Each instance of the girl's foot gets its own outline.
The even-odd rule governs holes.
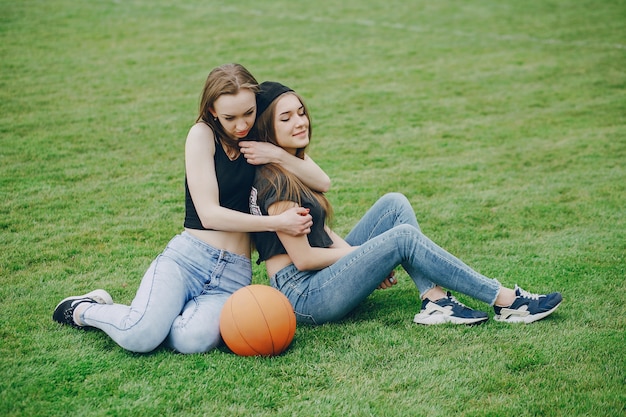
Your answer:
[[[532,294],[522,289],[516,285],[515,290],[516,299],[509,307],[504,307],[494,306],[495,315],[494,319],[497,321],[515,323],[531,323],[546,317],[556,310],[562,300],[562,295],[558,292],[554,292],[546,295]]]
[[[53,320],[63,324],[66,324],[76,328],[84,328],[84,326],[76,322],[74,316],[74,312],[77,306],[82,303],[114,304],[112,298],[108,292],[102,289],[98,289],[81,296],[75,296],[66,298],[59,303],[56,307],[53,314]]]
[[[448,292],[446,296],[440,299],[435,301],[425,298],[422,302],[422,310],[414,317],[414,322],[419,324],[428,325],[448,323],[459,324],[479,324],[488,320],[488,314],[484,312],[471,309],[460,302]]]

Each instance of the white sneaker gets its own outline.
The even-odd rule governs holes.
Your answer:
[[[512,305],[508,307],[500,307],[494,306],[495,315],[494,318],[497,321],[515,323],[531,323],[546,317],[555,311],[562,301],[562,295],[558,292],[554,292],[546,295],[532,294],[522,289],[516,285],[515,290],[516,298]]]
[[[53,320],[63,324],[66,324],[76,328],[84,328],[84,326],[80,325],[75,321],[73,316],[75,308],[80,304],[83,303],[114,304],[112,298],[108,292],[102,289],[98,289],[86,294],[79,296],[68,297],[61,301],[56,307],[53,313]]]
[[[414,322],[419,324],[428,325],[448,323],[459,324],[479,324],[488,320],[488,314],[484,312],[471,309],[460,302],[448,292],[447,296],[433,302],[427,298],[422,301],[422,310],[414,318]]]

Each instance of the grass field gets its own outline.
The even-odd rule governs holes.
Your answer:
[[[626,2],[621,0],[477,1],[321,0],[312,2],[206,1],[16,1],[0,0],[0,404],[2,416],[548,416],[626,416],[626,305]],[[241,62],[260,79],[280,80],[305,95],[315,124],[311,154],[334,180],[328,196],[336,208],[334,229],[344,235],[379,195],[395,190],[409,196],[425,234],[484,274],[539,292],[561,290],[565,301],[553,316],[529,326],[512,326],[491,321],[480,327],[419,327],[411,322],[420,298],[406,274],[399,271],[400,283],[391,290],[377,292],[342,322],[318,327],[299,326],[291,348],[275,358],[241,358],[221,349],[202,355],[179,355],[165,349],[142,355],[126,352],[99,331],[82,332],[55,324],[50,315],[60,298],[105,287],[117,302],[129,303],[148,264],[183,227],[183,148],[186,132],[195,119],[200,91],[209,69],[226,62]],[[494,313],[487,305],[458,294],[465,304]],[[262,268],[255,268],[254,282],[267,283]]]

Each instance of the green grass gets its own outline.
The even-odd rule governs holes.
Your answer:
[[[626,4],[622,1],[439,1],[361,0],[300,2],[274,1],[186,2],[174,5],[164,1],[0,1],[0,331],[0,416],[106,415],[341,416],[623,416],[626,412],[626,283]],[[129,303],[148,264],[181,229],[183,218],[183,149],[185,134],[195,118],[200,91],[209,69],[226,62],[241,62],[261,80],[279,80],[298,90],[308,101],[315,125],[311,155],[334,179],[329,196],[336,209],[335,229],[344,235],[379,195],[392,191],[404,192],[412,202],[424,232],[484,274],[537,291],[562,290],[565,302],[553,316],[530,326],[509,326],[491,321],[477,328],[413,326],[419,296],[404,272],[395,288],[374,294],[342,322],[318,327],[299,326],[291,348],[276,358],[241,358],[221,349],[202,355],[178,355],[162,348],[146,356],[126,352],[99,331],[81,332],[52,323],[51,312],[60,298],[102,287],[123,303]],[[460,295],[469,306],[488,310],[486,305]],[[262,268],[256,268],[254,282],[266,283]]]

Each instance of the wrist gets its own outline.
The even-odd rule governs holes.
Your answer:
[[[277,148],[280,150],[274,155],[274,159],[273,163],[277,164],[282,166],[287,162],[286,157],[290,156],[290,154],[282,148]]]
[[[282,226],[279,215],[267,215],[269,216],[265,216],[268,220],[267,231],[272,232],[278,232],[282,230],[281,228]]]

